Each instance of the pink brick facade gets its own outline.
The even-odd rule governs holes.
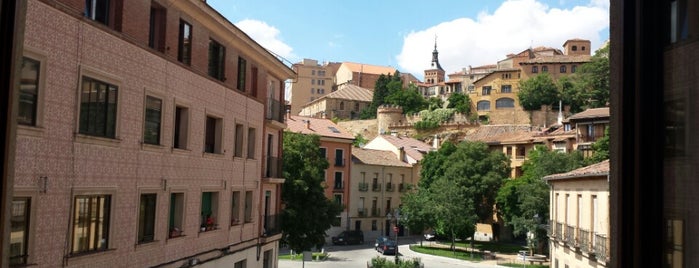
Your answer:
[[[123,20],[118,32],[80,15],[86,1],[49,1],[29,0],[25,28],[24,55],[40,61],[41,66],[37,125],[18,127],[14,181],[15,197],[30,197],[27,263],[43,267],[148,267],[152,266],[179,267],[191,256],[205,263],[203,267],[221,265],[232,267],[235,262],[245,260],[248,267],[275,267],[279,235],[270,231],[270,218],[280,211],[279,191],[283,182],[278,173],[268,171],[281,156],[281,134],[284,127],[271,106],[283,99],[283,81],[291,77],[294,72],[257,47],[251,39],[229,29],[236,29],[201,1],[183,1],[167,7],[166,50],[163,54],[148,47],[149,2],[123,0]],[[85,76],[118,86],[116,132],[114,139],[79,134],[80,86]],[[110,196],[106,249],[73,254],[75,196],[96,194]],[[152,96],[162,100],[159,143],[154,145],[144,143],[145,96]],[[155,194],[154,239],[147,243],[138,243],[140,198],[142,194]],[[226,47],[225,81],[221,82],[206,75],[209,37],[215,39]],[[179,18],[187,19],[193,26],[194,42],[191,67],[177,62]],[[170,238],[169,221],[171,193],[183,193],[182,237]],[[186,149],[172,148],[176,105],[189,110]],[[232,199],[235,191],[243,192],[240,202],[245,202],[245,192],[252,192],[251,220],[235,222],[232,213]],[[215,193],[213,212],[217,228],[200,233],[203,192]],[[204,153],[207,115],[219,119],[217,142],[221,152]],[[238,55],[247,58],[247,92],[236,91],[237,63]],[[244,157],[235,157],[236,125],[244,126]],[[253,81],[253,68],[257,69],[257,87],[252,91]],[[220,37],[228,28],[230,36]],[[178,11],[183,7],[191,7],[186,12]]]

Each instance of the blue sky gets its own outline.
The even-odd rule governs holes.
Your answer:
[[[609,36],[609,0],[510,0],[486,1],[472,0],[450,1],[439,0],[427,1],[392,1],[370,0],[334,1],[304,0],[300,1],[278,0],[254,1],[210,0],[206,2],[266,48],[294,63],[306,58],[322,61],[342,62],[346,61],[394,67],[403,72],[409,72],[422,79],[422,70],[428,69],[436,35],[441,66],[450,74],[467,67],[495,63],[507,54],[519,52],[531,46],[545,46],[560,48],[567,38],[580,38],[592,40],[593,49],[597,49]]]

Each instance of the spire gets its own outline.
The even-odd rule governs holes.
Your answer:
[[[438,58],[437,41],[437,37],[435,34],[435,41],[434,50],[432,54],[432,58],[431,67],[434,69],[443,70],[440,64],[439,63]]]

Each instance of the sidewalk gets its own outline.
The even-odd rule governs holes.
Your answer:
[[[499,263],[522,263],[521,259],[519,259],[517,253],[509,253],[491,252],[494,256],[494,258],[480,261],[477,263],[483,264],[496,265]],[[449,249],[451,248],[450,244],[439,243],[434,241],[422,241],[422,245],[425,246]],[[456,246],[456,249],[463,252],[469,251],[472,248],[466,247]],[[414,242],[410,245],[420,245],[420,241]],[[543,263],[543,265],[551,265],[548,261]],[[473,252],[480,252],[477,248]],[[423,254],[421,253],[414,252],[418,254]]]

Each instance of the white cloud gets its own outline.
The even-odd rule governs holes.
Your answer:
[[[254,40],[267,49],[278,55],[279,55],[292,62],[298,61],[299,57],[293,53],[293,48],[287,44],[283,42],[279,30],[274,27],[269,25],[265,22],[251,19],[245,19],[234,24],[247,34]]]
[[[567,39],[578,38],[591,40],[593,49],[597,49],[605,40],[600,40],[599,32],[609,28],[609,0],[593,0],[586,6],[578,6],[568,9],[550,8],[546,5],[535,0],[507,0],[493,12],[481,12],[475,20],[470,18],[461,18],[439,24],[424,30],[414,31],[404,36],[404,43],[401,53],[395,57],[401,70],[412,73],[420,77],[429,66],[434,45],[435,34],[437,38],[440,63],[448,75],[465,67],[496,63],[510,53],[517,53],[531,46],[545,46],[562,49],[562,45]]]

